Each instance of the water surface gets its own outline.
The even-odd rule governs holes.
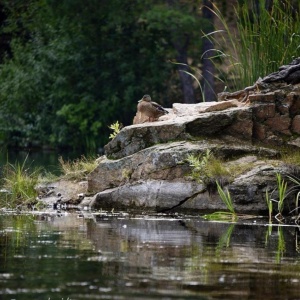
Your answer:
[[[34,215],[0,214],[0,299],[167,299],[300,299],[300,266],[298,242],[298,229],[294,227],[270,227],[253,223],[243,224],[210,223],[198,217],[157,215],[153,216],[121,213],[109,214],[83,214],[79,212],[53,212]]]
[[[8,163],[15,165],[18,164],[23,165],[24,163],[26,167],[33,170],[39,168],[57,175],[61,175],[61,170],[59,164],[59,158],[62,157],[66,161],[72,161],[80,158],[85,154],[80,152],[62,151],[61,152],[48,150],[41,151],[21,150],[16,149],[10,150],[4,148],[0,148],[0,178],[2,174],[1,173],[2,167]]]

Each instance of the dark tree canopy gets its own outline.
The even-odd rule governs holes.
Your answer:
[[[125,125],[131,124],[137,102],[143,94],[150,94],[154,100],[165,106],[170,106],[174,102],[183,102],[185,90],[179,70],[191,71],[190,67],[175,63],[187,63],[191,66],[199,67],[201,46],[201,28],[205,21],[201,18],[200,1],[174,1],[136,0],[129,1],[117,0],[104,1],[92,0],[39,0],[17,1],[2,0],[1,5],[0,54],[0,142],[15,146],[27,147],[39,146],[85,148],[93,149],[107,142],[108,126],[118,120]],[[192,77],[184,73],[189,89],[195,82]],[[191,102],[196,101],[194,94]],[[202,101],[198,94],[198,101]]]

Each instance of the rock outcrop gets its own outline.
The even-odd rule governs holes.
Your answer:
[[[203,113],[192,115],[177,116],[173,113],[173,118],[168,120],[141,124],[137,125],[127,126],[109,143],[105,147],[106,156],[110,159],[117,159],[131,155],[139,151],[157,144],[166,143],[173,141],[186,141],[200,139],[207,137],[219,137],[222,139],[228,137],[237,138],[240,140],[249,140],[252,136],[252,129],[253,125],[252,118],[252,109],[249,107],[240,107],[219,111]],[[205,102],[205,107],[209,106]],[[215,103],[210,104],[215,106]],[[200,107],[198,103],[197,108]]]
[[[252,89],[248,89],[245,97],[245,93],[234,93],[220,96],[224,101],[202,103],[191,105],[174,103],[172,112],[158,121],[125,127],[114,139],[105,146],[106,155],[100,158],[98,167],[88,176],[88,194],[95,195],[85,200],[84,204],[96,209],[129,208],[151,209],[157,211],[175,211],[180,210],[199,211],[221,209],[225,208],[217,193],[212,193],[205,184],[197,182],[191,177],[192,169],[186,159],[191,154],[199,157],[209,149],[217,157],[224,159],[228,165],[233,164],[237,166],[248,165],[244,170],[233,175],[226,187],[231,193],[236,210],[242,212],[261,212],[266,210],[265,191],[272,191],[276,189],[276,173],[287,172],[279,159],[280,150],[273,150],[268,147],[287,145],[299,148],[300,120],[300,85],[288,85],[282,82],[269,84],[262,83],[260,79]]]
[[[195,105],[175,103],[169,113],[157,121],[128,126],[122,129],[118,135],[105,146],[105,155],[98,160],[98,167],[88,175],[88,185],[85,198],[80,205],[96,209],[148,209],[158,211],[203,211],[224,209],[225,207],[218,194],[210,188],[207,182],[198,181],[191,175],[193,170],[187,160],[190,155],[199,156],[204,155],[209,150],[217,157],[224,160],[224,166],[233,173],[222,183],[228,189],[238,212],[261,212],[267,210],[265,197],[266,191],[276,191],[276,173],[289,173],[292,169],[280,162],[280,146],[300,149],[300,85],[296,84],[295,77],[287,66],[277,74],[259,80],[252,86],[233,93],[221,93],[217,102],[200,103]],[[298,72],[297,62],[290,67]],[[293,81],[285,80],[293,75]],[[294,204],[290,202],[290,210]],[[213,183],[216,178],[211,178]]]

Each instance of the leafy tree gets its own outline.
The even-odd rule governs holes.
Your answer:
[[[0,30],[1,37],[6,36],[7,42],[0,67],[0,140],[14,146],[30,147],[34,146],[73,147],[94,150],[108,141],[109,131],[108,126],[118,120],[126,125],[131,124],[138,100],[145,94],[151,94],[152,98],[166,106],[181,99],[183,94],[178,87],[177,66],[171,62],[181,62],[186,63],[188,57],[192,62],[192,66],[198,67],[201,42],[199,38],[199,30],[203,21],[195,10],[195,1],[177,1],[171,6],[165,5],[164,1],[142,0],[125,1],[119,0],[102,1],[92,0],[85,2],[81,0],[42,0],[16,1],[3,0],[2,5],[5,17]],[[179,58],[182,53],[186,57],[181,61]],[[175,46],[183,44],[182,48]]]

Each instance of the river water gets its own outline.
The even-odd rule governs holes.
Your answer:
[[[300,299],[300,257],[298,243],[299,231],[297,227],[287,226],[267,226],[258,220],[240,224],[219,223],[205,221],[200,216],[160,215],[139,215],[131,213],[117,212],[112,213],[63,212],[52,212],[30,214],[0,213],[0,299],[58,299],[172,299],[273,299]]]

